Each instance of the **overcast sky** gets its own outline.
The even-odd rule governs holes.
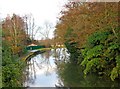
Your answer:
[[[43,24],[46,22],[54,24],[52,25],[55,26],[57,19],[58,15],[59,17],[59,12],[63,9],[63,5],[68,1],[91,1],[89,2],[94,1],[92,2],[97,1],[104,1],[102,0],[0,0],[0,17],[5,18],[7,15],[8,14],[12,15],[14,13],[18,15],[23,16],[31,13],[35,19],[35,24],[39,26],[44,26]],[[50,36],[51,37],[53,37],[53,34],[52,33],[54,29],[51,29]],[[39,35],[40,34],[37,34],[36,39],[41,39]],[[118,1],[120,0],[115,0],[114,1]],[[105,1],[109,1],[109,0],[107,0]],[[113,0],[110,0],[111,1],[113,1]]]
[[[7,15],[8,14],[12,15],[13,13],[17,14],[21,16],[23,16],[27,14],[30,14],[31,13],[35,19],[36,26],[37,25],[42,26],[47,20],[48,22],[53,24],[54,26],[56,23],[56,21],[60,11],[63,9],[63,5],[68,1],[66,0],[0,0],[0,17],[5,18]]]

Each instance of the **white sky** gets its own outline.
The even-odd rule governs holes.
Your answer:
[[[23,16],[31,13],[33,16],[35,20],[35,24],[39,26],[43,26],[44,23],[47,22],[54,24],[52,25],[55,26],[57,19],[56,17],[58,17],[59,13],[63,8],[62,6],[68,1],[98,1],[96,0],[0,0],[0,19],[1,17],[4,18],[8,15],[7,14],[13,15],[12,14],[14,13],[18,15]],[[55,29],[51,29],[50,36],[49,36],[50,38],[53,37],[53,30]],[[36,39],[41,39],[41,38],[39,34],[37,34]],[[120,1],[118,0],[113,0],[116,1]],[[103,0],[98,0],[101,1]]]
[[[8,14],[12,15],[13,13],[17,14],[21,16],[23,16],[27,14],[30,14],[31,13],[35,19],[36,26],[37,25],[41,26],[47,21],[53,24],[54,26],[56,23],[57,18],[56,18],[59,14],[59,12],[63,9],[62,7],[67,0],[0,0],[0,17],[5,18],[7,15]]]

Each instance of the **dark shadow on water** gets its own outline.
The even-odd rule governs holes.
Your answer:
[[[114,81],[114,82],[109,79],[100,77],[95,74],[91,73],[93,74],[89,74],[85,77],[83,74],[82,67],[79,66],[72,63],[63,63],[62,61],[62,63],[58,65],[58,73],[59,77],[62,81],[64,85],[64,87],[110,87],[112,88],[117,87],[117,88],[119,87],[119,83],[118,81]]]

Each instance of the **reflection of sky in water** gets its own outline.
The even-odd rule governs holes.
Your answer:
[[[30,64],[30,65],[26,67],[30,67],[29,68],[29,73],[27,77],[29,78],[26,79],[25,86],[34,87],[55,87],[55,85],[60,85],[58,84],[60,80],[61,79],[59,79],[57,74],[56,73],[56,69],[57,71],[56,67],[57,67],[55,63],[56,58],[58,60],[59,60],[63,57],[61,56],[65,56],[66,52],[66,50],[65,50],[61,48],[62,49],[57,49],[56,51],[52,50],[50,52],[46,52],[42,54],[39,54],[32,58],[31,59],[28,64]],[[27,72],[28,68],[26,70]]]
[[[27,82],[27,86],[34,87],[55,87],[55,83],[56,84],[58,79],[57,76],[55,69],[56,69],[56,65],[54,63],[54,57],[50,56],[51,57],[44,59],[46,58],[42,58],[41,54],[40,54],[36,56],[31,59],[31,62],[34,63],[34,68],[36,72],[34,73],[36,73],[36,77],[34,81],[34,83],[29,82],[28,84]],[[33,68],[33,64],[32,66],[31,64],[29,72],[33,74],[33,69],[32,71],[31,68]],[[35,75],[31,75],[33,76]]]
[[[29,66],[29,78],[26,78],[29,80],[25,80],[28,82],[25,82],[25,86],[34,87],[59,87],[64,86],[62,87],[66,86],[64,85],[65,83],[67,86],[76,87],[74,86],[79,87],[79,86],[82,87],[106,87],[110,86],[115,87],[113,86],[118,86],[119,83],[120,85],[120,83],[114,82],[112,82],[108,80],[100,78],[97,78],[99,77],[93,74],[89,74],[91,75],[84,77],[86,78],[83,78],[84,76],[81,69],[79,67],[79,72],[77,69],[76,71],[76,67],[78,70],[78,66],[76,66],[72,64],[66,64],[67,67],[65,67],[64,75],[66,76],[63,76],[63,82],[62,79],[55,73],[57,72],[57,68],[56,64],[58,63],[58,64],[62,62],[62,61],[68,63],[66,62],[69,58],[70,53],[66,55],[66,51],[62,51],[59,49],[55,50],[57,51],[51,50],[51,52],[46,52],[42,54],[39,54],[32,58],[31,59],[29,62],[30,64],[30,62],[35,65],[34,66],[32,65]],[[27,72],[27,69],[26,70]],[[64,81],[64,84],[63,83]]]
[[[30,84],[30,87],[54,87],[57,81],[56,82],[57,78],[56,73],[53,73],[49,76],[44,75],[46,74],[37,74],[36,79],[34,84]]]

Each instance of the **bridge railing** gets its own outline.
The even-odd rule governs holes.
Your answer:
[[[41,46],[27,46],[26,49],[29,50],[34,50],[44,48],[46,47],[43,45]]]

